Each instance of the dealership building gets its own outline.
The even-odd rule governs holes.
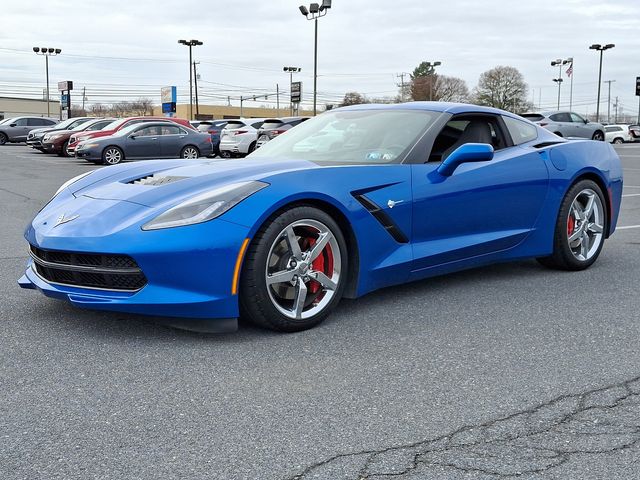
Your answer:
[[[8,97],[0,97],[0,120],[13,117],[22,116],[47,116],[47,103],[45,100]],[[60,106],[59,101],[49,101],[49,108],[50,111],[49,116],[53,118],[59,118]]]

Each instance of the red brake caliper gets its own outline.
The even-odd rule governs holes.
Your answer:
[[[575,220],[572,214],[568,217],[567,228],[567,233],[569,237],[574,234],[575,228]]]

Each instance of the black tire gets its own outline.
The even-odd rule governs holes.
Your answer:
[[[196,146],[192,145],[188,145],[184,147],[183,148],[180,153],[180,158],[187,159],[199,158],[200,156],[200,152],[198,148]],[[195,158],[193,155],[192,157],[192,152],[195,152]]]
[[[595,131],[592,136],[592,140],[597,141],[603,141],[605,140],[605,136],[603,132],[598,130],[599,131]]]
[[[4,145],[8,142],[8,138],[6,134],[2,133],[0,133],[0,145]]]
[[[561,132],[554,132],[554,134],[562,138],[563,136]]]
[[[255,141],[251,143],[248,150],[247,155],[255,151],[256,147],[256,143]]]
[[[619,137],[618,137],[614,139],[612,143],[617,144],[622,144],[624,143],[624,139]]]
[[[120,163],[125,159],[124,154],[120,148],[116,146],[108,146],[103,150],[102,157],[102,163],[106,165],[114,165]]]
[[[547,257],[537,258],[538,262],[547,267],[557,269],[571,271],[583,270],[591,266],[597,259],[601,252],[608,227],[608,212],[604,195],[600,187],[594,182],[590,180],[581,180],[572,186],[568,191],[562,201],[556,222],[553,241],[553,254]],[[598,247],[591,257],[585,260],[579,260],[572,251],[569,244],[568,220],[570,215],[570,210],[574,201],[580,193],[587,190],[593,191],[599,198],[602,209],[602,213],[603,233]]]
[[[314,207],[302,205],[281,212],[268,219],[258,232],[247,249],[240,279],[239,295],[241,315],[253,323],[264,328],[282,332],[297,332],[312,328],[324,320],[338,304],[346,284],[348,263],[346,242],[338,225],[330,215]],[[284,229],[299,221],[318,221],[329,230],[335,240],[339,253],[340,274],[333,295],[325,306],[315,314],[307,318],[294,319],[280,312],[272,300],[266,278],[267,264],[273,246],[284,239],[281,235]],[[313,308],[313,302],[307,308]]]
[[[232,158],[232,156],[231,152],[224,150],[226,151],[220,151],[219,156],[223,158]]]
[[[62,144],[61,151],[59,155],[63,157],[68,157],[70,156],[67,151],[67,148],[69,143],[70,142],[66,141]]]

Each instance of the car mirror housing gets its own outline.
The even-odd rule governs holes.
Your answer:
[[[447,177],[452,175],[458,166],[464,163],[489,161],[493,159],[494,153],[493,145],[481,143],[468,143],[462,145],[452,152],[442,163],[437,170],[440,175]]]
[[[11,127],[15,127],[18,125],[16,123],[12,123],[8,126]]]

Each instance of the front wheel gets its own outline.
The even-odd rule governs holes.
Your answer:
[[[121,149],[115,146],[111,146],[106,148],[103,152],[102,159],[104,164],[109,165],[114,165],[120,163],[124,159],[124,155]]]
[[[605,231],[608,223],[606,205],[603,192],[597,184],[590,180],[582,180],[570,188],[562,201],[555,229],[552,256],[538,259],[539,262],[548,267],[566,270],[582,270],[587,268],[595,262],[601,251],[604,243]]]
[[[624,140],[623,139],[618,137],[619,138],[615,138],[613,141],[614,144],[623,144],[624,142]]]
[[[5,145],[7,143],[8,139],[7,135],[3,133],[0,133],[0,145]]]
[[[247,252],[240,283],[240,301],[242,314],[257,325],[283,332],[294,332],[309,329],[320,323],[338,304],[345,286],[347,270],[347,250],[343,234],[334,219],[324,212],[313,207],[301,206],[286,211],[267,222],[254,238]]]
[[[600,131],[595,131],[592,137],[592,140],[597,141],[604,141],[605,138],[604,133]]]
[[[68,157],[70,156],[67,150],[69,143],[68,141],[65,141],[61,148],[60,156],[64,157]]]

